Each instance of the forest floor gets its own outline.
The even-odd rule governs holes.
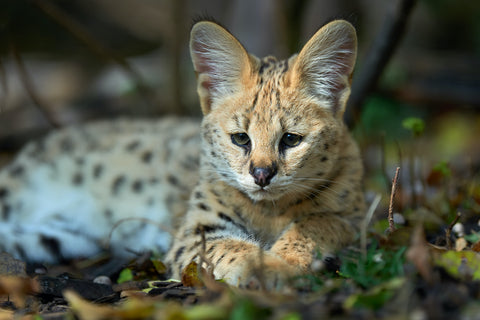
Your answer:
[[[480,319],[480,163],[475,139],[478,119],[467,117],[449,114],[426,123],[416,118],[409,118],[403,122],[403,128],[410,136],[408,143],[383,141],[373,144],[363,142],[362,133],[355,133],[364,151],[366,167],[366,195],[370,208],[356,244],[338,253],[337,259],[318,261],[317,272],[309,276],[293,280],[286,291],[279,293],[240,290],[212,279],[195,265],[188,265],[180,281],[165,279],[165,269],[160,258],[147,254],[132,261],[119,261],[105,255],[85,260],[76,260],[53,266],[29,265],[6,254],[0,254],[0,319],[236,319],[453,319]],[[391,183],[397,166],[401,168],[398,178]]]

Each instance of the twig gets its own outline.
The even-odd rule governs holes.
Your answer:
[[[3,93],[4,94],[0,95],[2,97],[0,101],[0,112],[6,110],[8,98],[8,84],[6,75],[6,71],[2,60],[0,56],[0,86]]]
[[[56,128],[60,128],[61,126],[60,124],[50,112],[48,107],[43,103],[37,94],[30,76],[29,76],[22,58],[15,45],[12,41],[10,47],[16,66],[17,66],[20,78],[28,94],[35,105],[44,116],[52,127]]]
[[[388,214],[389,230],[390,233],[394,232],[395,230],[393,214],[393,205],[396,192],[396,188],[398,181],[398,177],[400,169],[401,168],[397,166],[395,175],[393,179],[392,184],[390,199]]]
[[[375,87],[385,67],[392,56],[404,33],[407,23],[408,17],[417,0],[398,0],[395,6],[392,6],[386,15],[385,20],[369,51],[366,55],[366,59],[363,63],[362,72],[357,75],[353,81],[352,92],[348,102],[348,106],[347,110],[352,110],[356,120],[360,113],[363,104],[366,98]]]
[[[457,212],[456,216],[452,222],[450,223],[449,227],[445,230],[446,234],[446,245],[448,249],[451,249],[452,247],[451,238],[451,232],[454,226],[458,221],[461,216],[461,212]]]
[[[199,276],[203,277],[202,280],[207,281],[209,281],[204,277],[209,277],[210,281],[215,279],[213,272],[214,272],[214,266],[211,260],[207,258],[206,251],[206,241],[205,230],[203,226],[203,225],[200,226],[201,236],[201,251],[199,254],[200,259],[197,267],[197,271],[199,275]],[[205,273],[201,271],[205,269]]]

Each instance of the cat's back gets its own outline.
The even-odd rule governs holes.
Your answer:
[[[0,247],[21,257],[25,255],[31,260],[55,260],[57,253],[60,258],[90,254],[106,247],[140,250],[155,247],[165,250],[169,244],[170,230],[178,217],[186,211],[186,200],[197,180],[200,145],[199,122],[195,119],[168,117],[160,120],[142,120],[122,119],[94,122],[86,125],[70,127],[55,131],[40,140],[29,143],[15,159],[0,171],[0,241]],[[35,248],[28,253],[16,252],[16,248]],[[24,235],[21,237],[9,237],[12,232]],[[14,243],[21,238],[22,244]],[[162,230],[155,224],[162,224]]]

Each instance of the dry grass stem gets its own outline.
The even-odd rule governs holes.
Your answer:
[[[389,231],[391,234],[396,229],[394,224],[393,211],[394,201],[396,192],[396,188],[398,183],[398,179],[400,168],[401,167],[397,167],[396,170],[394,178],[393,178],[391,191],[390,200],[388,213]]]

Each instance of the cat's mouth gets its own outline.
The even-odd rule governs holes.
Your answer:
[[[252,191],[248,192],[248,194],[251,199],[255,201],[270,200],[276,200],[282,196],[284,194],[281,192],[279,192],[269,187],[259,187],[259,188]]]

